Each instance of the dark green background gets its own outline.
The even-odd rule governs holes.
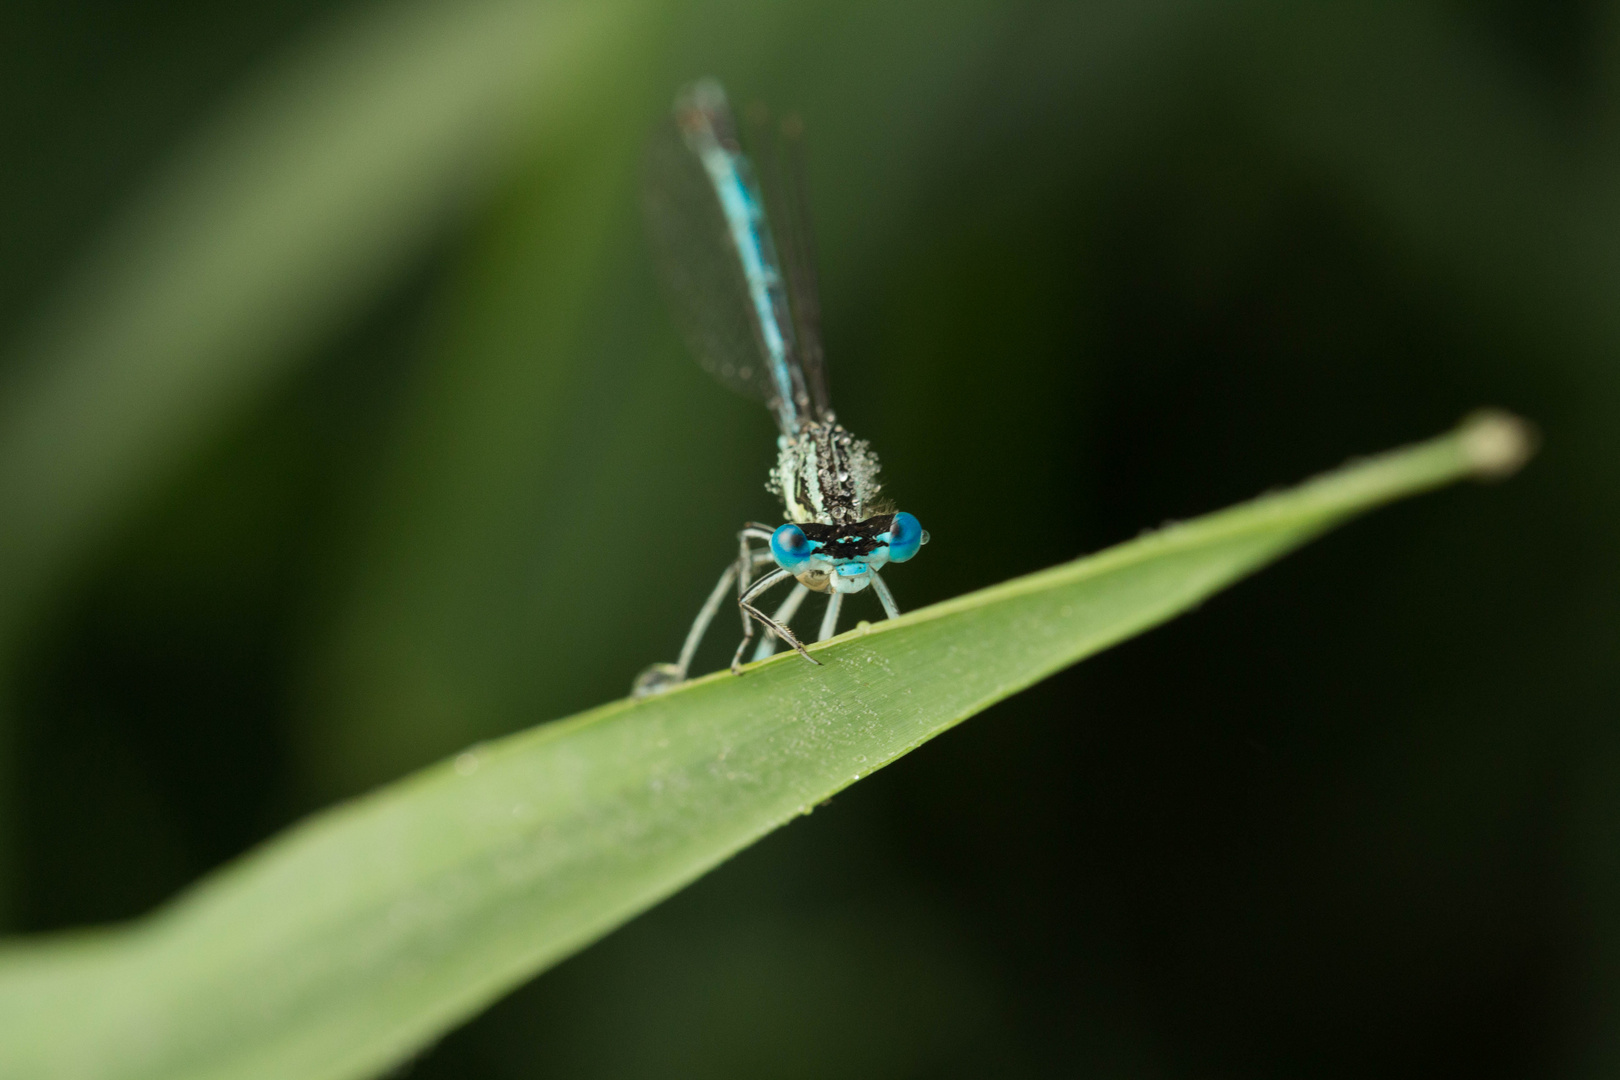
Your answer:
[[[411,1067],[421,1077],[1610,1076],[1620,1065],[1620,765],[1615,666],[1620,603],[1620,8],[1592,3],[845,3],[648,5],[582,120],[539,146],[266,394],[224,419],[52,582],[5,660],[4,914],[18,932],[135,916],[300,815],[467,745],[620,695],[643,664],[672,656],[743,520],[774,513],[762,484],[773,454],[768,414],[710,383],[685,355],[661,307],[636,213],[637,147],[682,80],[703,74],[806,120],[834,399],[842,419],[881,453],[889,492],[933,532],[923,557],[888,575],[904,607],[917,606],[1068,558],[1440,428],[1481,403],[1519,410],[1542,428],[1544,453],[1508,486],[1453,490],[1354,525],[1184,618],[1005,703],[848,792],[458,1030]],[[0,330],[16,338],[129,199],[248,76],[345,7],[325,0],[6,0],[0,22]]]

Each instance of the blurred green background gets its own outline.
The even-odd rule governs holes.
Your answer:
[[[0,913],[15,933],[138,915],[301,815],[466,746],[621,695],[645,663],[670,659],[746,518],[770,519],[771,419],[709,381],[685,353],[661,305],[636,208],[640,146],[680,83],[705,73],[806,123],[833,392],[842,419],[881,453],[889,491],[933,532],[925,555],[889,576],[909,608],[1063,560],[1445,426],[1477,404],[1506,405],[1539,423],[1545,451],[1510,485],[1449,491],[1354,525],[1184,618],[1010,700],[849,791],[456,1031],[408,1067],[417,1077],[1612,1076],[1620,1067],[1620,749],[1615,706],[1620,582],[1620,7],[1581,0],[1304,4],[1173,1],[607,4],[361,0],[7,0],[0,10],[0,450]],[[137,343],[99,299],[160,280],[166,242],[215,236],[211,207],[302,152],[262,133],[314,130],[327,85],[297,83],[311,55],[344,72],[396,55],[406,88],[421,65],[387,28],[416,17],[500,25],[499,7],[600,23],[560,42],[523,108],[480,134],[433,116],[512,34],[419,34],[420,57],[461,48],[462,66],[415,97],[374,101],[377,146],[421,138],[376,194],[343,166],[248,210],[252,258],[202,267]],[[380,226],[322,232],[335,255],[305,266],[287,254],[309,207],[349,179]],[[127,352],[132,372],[114,393],[75,360]],[[261,307],[211,330],[212,290]],[[174,375],[189,347],[209,378]],[[213,152],[238,164],[189,181]]]

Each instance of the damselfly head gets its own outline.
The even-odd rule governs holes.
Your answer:
[[[871,584],[872,574],[891,562],[909,561],[930,537],[913,515],[902,512],[880,515],[848,525],[831,525],[812,522],[783,524],[771,535],[771,552],[778,565],[812,591],[847,593],[861,592]]]

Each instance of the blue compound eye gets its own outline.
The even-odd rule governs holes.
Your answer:
[[[889,560],[895,562],[904,562],[913,557],[922,545],[928,541],[928,535],[922,528],[917,518],[910,513],[902,512],[895,514],[889,533]]]
[[[779,527],[772,535],[770,545],[773,557],[782,568],[791,571],[800,566],[810,557],[814,550],[813,546],[800,528],[790,523]]]

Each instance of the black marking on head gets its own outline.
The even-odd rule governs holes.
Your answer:
[[[823,546],[819,554],[836,559],[848,559],[862,557],[886,545],[888,541],[877,539],[891,530],[894,514],[885,514],[868,518],[862,521],[837,524],[801,523],[799,527],[808,539]]]

